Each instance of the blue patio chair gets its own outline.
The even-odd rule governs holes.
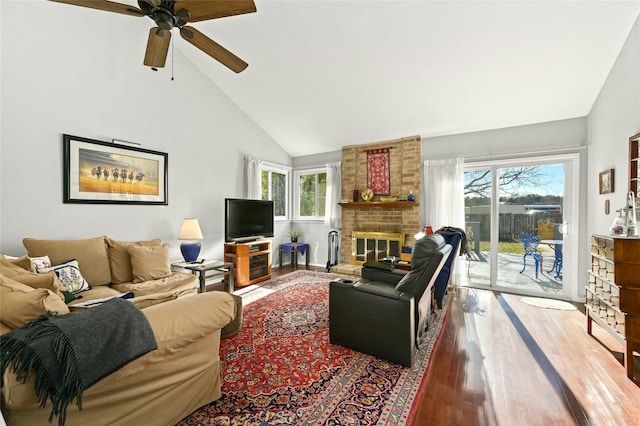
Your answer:
[[[538,250],[539,241],[539,237],[535,234],[522,233],[521,237],[525,252],[523,258],[523,268],[520,273],[524,272],[526,268],[526,261],[528,255],[534,258],[535,264],[535,277],[537,280],[539,272],[541,260],[541,254]]]
[[[563,259],[562,244],[555,243],[554,246],[554,261],[553,265],[551,269],[546,272],[549,273],[554,272],[554,278],[562,281],[562,273]]]

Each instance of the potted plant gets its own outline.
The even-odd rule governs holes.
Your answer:
[[[297,243],[299,238],[303,236],[302,232],[294,230],[289,233],[290,238],[292,243]]]

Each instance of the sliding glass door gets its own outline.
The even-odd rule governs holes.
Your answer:
[[[465,164],[465,220],[470,249],[470,257],[467,267],[467,282],[469,286],[488,287],[522,294],[541,295],[554,298],[567,298],[567,288],[576,284],[575,274],[567,273],[574,262],[572,253],[574,240],[569,231],[574,220],[574,200],[572,187],[577,180],[575,175],[577,156],[557,156]]]

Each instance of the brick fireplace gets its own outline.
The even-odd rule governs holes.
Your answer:
[[[390,195],[404,201],[411,190],[414,194],[416,203],[410,206],[399,206],[390,203],[388,207],[373,204],[347,208],[342,207],[342,230],[340,263],[354,265],[362,262],[354,261],[355,251],[353,232],[393,233],[404,235],[404,245],[412,245],[415,241],[413,235],[420,230],[421,164],[421,140],[419,136],[403,138],[371,144],[342,147],[342,199],[352,200],[352,191],[357,188],[360,192],[367,188],[367,150],[386,148],[390,148]],[[380,197],[374,194],[373,202],[380,201]]]

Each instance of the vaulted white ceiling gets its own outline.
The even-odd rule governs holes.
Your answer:
[[[241,74],[233,73],[185,43],[179,47],[218,86],[277,142],[293,156],[338,150],[344,145],[366,143],[412,135],[432,136],[484,130],[584,116],[588,114],[640,10],[640,1],[296,1],[256,0],[257,13],[197,23],[198,28],[249,63],[249,67]]]
[[[175,35],[175,48],[180,50],[280,145],[293,156],[305,155],[338,150],[344,145],[367,143],[413,135],[432,136],[469,132],[586,116],[593,104],[640,11],[640,0],[572,1],[447,1],[347,0],[322,1],[306,0],[255,0],[257,13],[194,23],[195,27],[249,63],[249,68],[237,75]],[[176,63],[176,79],[181,77]]]

